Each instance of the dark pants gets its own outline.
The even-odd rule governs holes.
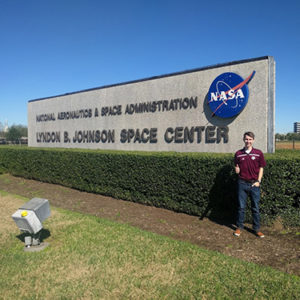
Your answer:
[[[259,211],[260,191],[260,187],[252,187],[252,183],[243,181],[244,180],[238,180],[238,204],[237,223],[237,227],[241,229],[243,229],[244,225],[244,219],[247,201],[248,195],[250,195],[251,201],[251,206],[253,221],[253,230],[257,232],[260,228],[260,215]]]

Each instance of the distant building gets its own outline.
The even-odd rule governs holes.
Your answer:
[[[27,146],[28,142],[28,137],[21,137],[19,140],[20,143],[22,144],[26,144]]]
[[[300,122],[295,122],[294,125],[294,133],[300,133]]]

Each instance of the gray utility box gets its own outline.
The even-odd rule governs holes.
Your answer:
[[[34,212],[40,221],[41,223],[50,216],[50,207],[49,202],[47,199],[37,198],[33,198],[20,208],[20,210],[29,210],[34,211]]]
[[[35,234],[42,229],[42,222],[50,216],[50,207],[48,199],[34,198],[28,202],[17,210],[12,216],[13,219],[21,231],[30,232],[28,233]]]

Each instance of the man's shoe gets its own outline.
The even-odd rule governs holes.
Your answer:
[[[264,238],[265,237],[263,233],[261,232],[256,232],[256,236],[260,238]]]
[[[240,237],[241,231],[238,227],[233,234],[238,237],[239,235]]]

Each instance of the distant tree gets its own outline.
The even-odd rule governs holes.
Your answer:
[[[286,139],[291,141],[293,140],[298,141],[296,140],[300,140],[300,134],[298,133],[293,133],[291,132],[286,134]]]
[[[6,132],[6,137],[7,141],[10,141],[14,143],[18,143],[21,137],[27,137],[28,133],[27,127],[23,125],[11,125],[13,126],[9,127],[7,134]]]
[[[0,137],[3,138],[5,137],[4,127],[2,123],[0,121]]]
[[[286,136],[284,134],[276,133],[275,135],[275,139],[278,141],[282,141],[286,139]]]

